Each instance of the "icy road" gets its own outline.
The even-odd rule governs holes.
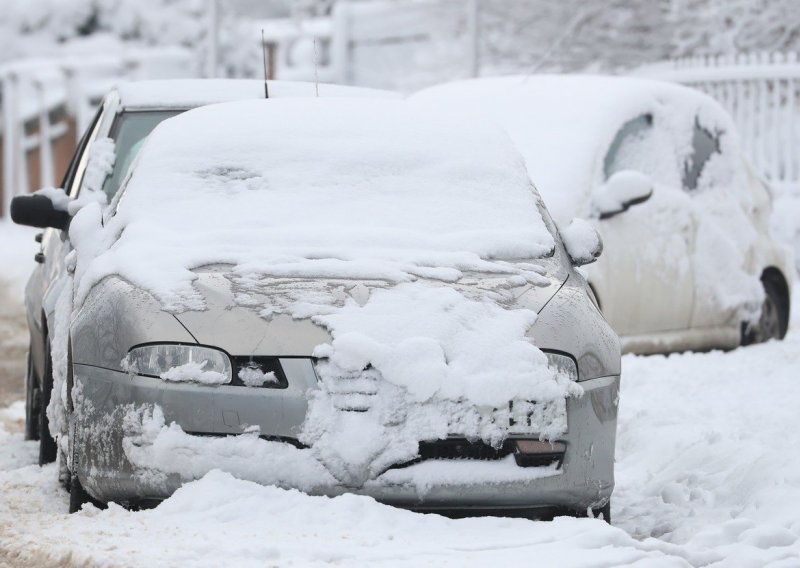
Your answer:
[[[495,518],[453,520],[394,509],[362,497],[322,498],[241,481],[218,471],[187,485],[156,509],[132,513],[114,505],[102,511],[90,506],[74,516],[67,514],[67,494],[57,485],[55,466],[36,467],[37,444],[22,441],[23,401],[0,409],[0,566],[315,566],[331,564],[342,566],[709,566],[800,567],[800,318],[797,309],[786,341],[738,349],[733,352],[624,358],[617,455],[617,484],[612,507],[613,527],[594,519],[557,518],[553,523]],[[0,309],[0,348],[19,357],[24,351],[24,328],[17,314]],[[17,385],[11,390],[0,383],[0,401],[18,398],[20,366],[2,362],[0,381]]]

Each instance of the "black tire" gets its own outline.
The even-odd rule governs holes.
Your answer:
[[[44,371],[42,379],[42,387],[39,398],[39,410],[38,415],[39,421],[39,465],[41,466],[54,462],[57,457],[57,446],[55,441],[50,432],[46,409],[50,402],[53,389],[52,363],[49,339],[45,338],[45,358]]]
[[[600,518],[610,525],[611,523],[611,505],[610,500],[606,505],[600,508],[593,510],[593,514],[595,518]]]
[[[28,356],[26,383],[26,411],[25,434],[25,440],[39,440],[39,420],[40,402],[39,398],[40,394],[39,383],[34,372],[30,350]]]
[[[611,524],[611,503],[610,501],[600,508],[591,509],[591,516],[587,509],[564,511],[569,516],[580,518],[585,518],[592,517],[604,520],[606,523]]]
[[[742,333],[742,344],[747,345],[764,342],[774,339],[782,340],[788,331],[789,315],[788,300],[778,277],[766,272],[761,279],[765,295],[759,320],[755,325],[744,325]]]
[[[73,474],[70,480],[70,484],[69,493],[70,497],[69,502],[69,513],[71,514],[80,511],[81,507],[86,503],[92,502],[91,498],[83,487],[77,475]]]

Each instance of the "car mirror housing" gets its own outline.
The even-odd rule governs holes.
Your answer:
[[[14,197],[11,202],[10,211],[11,218],[14,223],[39,228],[52,228],[66,230],[71,217],[67,211],[56,208],[48,196],[34,194]]]
[[[572,262],[573,266],[581,266],[592,263],[598,259],[603,250],[603,244],[601,236],[597,231],[588,221],[581,219],[573,219],[569,226],[559,231],[566,250]]]
[[[595,190],[592,195],[592,209],[595,215],[602,219],[607,219],[625,211],[633,206],[647,201],[653,195],[653,183],[649,177],[639,172],[631,170],[624,170],[615,173],[602,185]]]

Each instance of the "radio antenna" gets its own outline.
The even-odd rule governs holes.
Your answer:
[[[262,57],[263,61],[264,81],[264,89],[265,99],[269,99],[268,84],[267,51],[266,41],[265,40],[264,30],[263,27],[261,31],[262,39]]]
[[[318,66],[317,42],[317,38],[318,37],[314,36],[313,41],[313,47],[314,69],[315,92],[317,99],[319,96]]]

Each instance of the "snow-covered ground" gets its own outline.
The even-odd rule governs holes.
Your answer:
[[[0,566],[183,566],[363,565],[456,566],[507,564],[557,566],[800,566],[800,418],[796,402],[800,397],[800,313],[796,310],[787,340],[738,349],[732,352],[624,358],[617,455],[617,487],[612,505],[613,527],[594,519],[557,518],[553,523],[497,518],[453,520],[394,509],[361,496],[310,497],[299,492],[256,485],[217,471],[187,485],[157,508],[133,513],[113,505],[104,511],[88,506],[76,515],[67,515],[67,495],[57,483],[55,466],[36,467],[37,444],[22,441],[23,402],[17,401],[0,411]],[[15,266],[32,267],[28,255],[35,251],[31,232],[1,226],[2,256]],[[24,269],[4,273],[3,290],[19,300]],[[24,345],[24,327],[7,325],[11,340]],[[19,310],[4,300],[3,311],[19,324]]]

